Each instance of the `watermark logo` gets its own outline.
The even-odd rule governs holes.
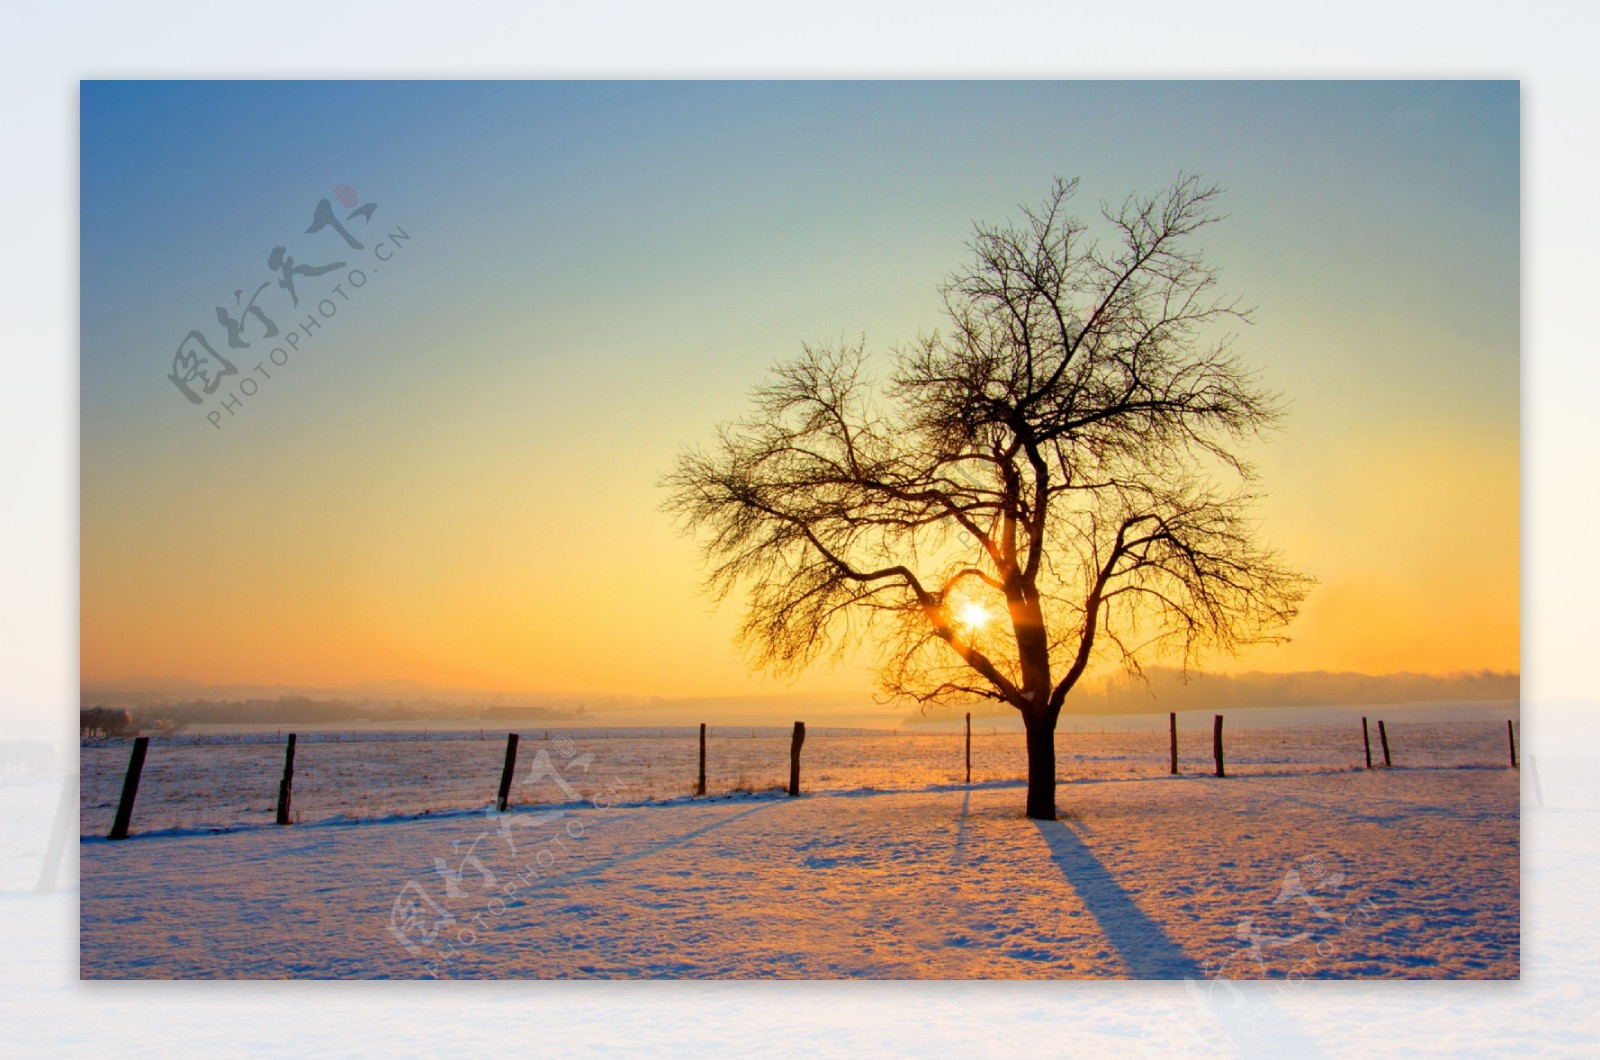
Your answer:
[[[1197,1010],[1203,1017],[1198,1026],[1213,1028],[1237,1049],[1258,1052],[1264,1040],[1293,1041],[1299,1033],[1291,1017],[1278,1004],[1309,977],[1338,975],[1337,960],[1362,944],[1359,936],[1377,926],[1378,905],[1353,894],[1349,875],[1323,855],[1311,854],[1295,858],[1284,871],[1275,894],[1260,910],[1237,921],[1219,959],[1201,960],[1201,978],[1185,976],[1183,994],[1167,996],[1152,1007],[1162,1016],[1144,1021],[1138,1036],[1149,1046],[1159,1046],[1162,1055],[1216,1055],[1216,1047],[1197,1032],[1193,1016]],[[1164,1027],[1177,1032],[1160,1041]]]
[[[334,191],[340,210],[326,197],[317,203],[302,237],[320,236],[318,240],[301,239],[273,246],[265,257],[270,276],[256,285],[236,288],[229,303],[214,306],[216,325],[210,332],[195,327],[178,343],[167,378],[190,405],[203,407],[205,419],[213,429],[222,430],[274,376],[268,365],[281,369],[313,343],[325,325],[378,273],[380,264],[392,260],[412,237],[403,226],[381,227],[374,223],[378,203],[360,204],[355,188],[342,184]],[[342,249],[326,249],[334,236],[343,243]],[[358,251],[364,260],[356,261],[351,254]],[[323,249],[302,249],[307,243]]]
[[[1288,922],[1277,929],[1259,926],[1255,915],[1240,919],[1233,934],[1241,946],[1220,961],[1204,963],[1208,979],[1214,984],[1240,978],[1269,978],[1273,970],[1287,969],[1283,977],[1292,982],[1316,973],[1320,963],[1336,954],[1339,936],[1368,922],[1377,908],[1368,898],[1352,903],[1344,892],[1346,873],[1330,868],[1319,855],[1308,855],[1297,860],[1286,872],[1270,907]],[[1297,923],[1296,914],[1306,919]]]
[[[1330,963],[1356,932],[1372,927],[1378,908],[1370,899],[1356,899],[1347,892],[1347,873],[1329,866],[1318,854],[1299,857],[1285,873],[1269,909],[1276,924],[1260,924],[1261,916],[1244,916],[1237,924],[1233,935],[1239,946],[1220,960],[1203,962],[1204,984],[1188,979],[1185,984],[1196,1003],[1216,1003],[1219,986],[1231,1003],[1226,1008],[1238,1023],[1234,1030],[1248,1038],[1273,1021],[1276,1002],[1292,987],[1321,972],[1331,972]],[[1269,981],[1272,985],[1248,991],[1240,989],[1237,980]]]
[[[450,974],[451,966],[477,943],[479,929],[490,929],[496,919],[518,904],[517,891],[538,885],[585,836],[589,828],[565,809],[544,810],[512,809],[500,813],[492,804],[484,812],[495,828],[479,831],[464,848],[461,840],[452,841],[450,857],[433,856],[433,892],[424,880],[412,878],[401,888],[391,908],[387,931],[410,956],[424,962],[423,975],[436,979]],[[546,748],[539,748],[519,786],[528,787],[547,781],[555,785],[565,803],[604,809],[613,805],[625,786],[615,776],[603,787],[587,778],[596,757],[591,753],[579,754],[571,738],[560,734],[551,741],[556,757]],[[561,824],[547,833],[541,827],[556,822]]]

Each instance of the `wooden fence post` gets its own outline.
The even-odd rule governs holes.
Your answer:
[[[1364,746],[1366,766],[1369,770],[1373,768],[1371,747],[1370,742],[1370,736],[1367,717],[1363,716],[1362,721]]]
[[[1386,767],[1391,767],[1392,763],[1391,761],[1389,743],[1387,739],[1385,723],[1381,718],[1378,723],[1379,730],[1384,759],[1384,763]]]
[[[499,813],[506,813],[509,805],[510,790],[515,771],[519,740],[519,734],[508,733],[503,769],[497,795],[496,806]]]
[[[706,746],[707,728],[706,723],[700,723],[699,730],[699,754],[698,777],[696,792],[697,796],[704,796],[706,792]]]
[[[1226,777],[1225,772],[1222,735],[1223,729],[1223,716],[1219,714],[1214,716],[1214,753],[1216,772],[1217,777]]]
[[[276,824],[281,825],[289,825],[293,772],[297,735],[291,732],[287,739],[284,772],[280,781],[276,817]]]
[[[1518,768],[1518,762],[1515,736],[1512,721],[1508,718],[1507,723],[1508,741],[1510,752],[1511,767],[1514,769]]]
[[[971,781],[971,713],[967,712],[965,718],[965,755],[966,783],[970,785]]]
[[[1176,720],[1176,712],[1169,712],[1170,751],[1170,775],[1178,775],[1178,742]]]
[[[797,797],[800,793],[800,759],[801,749],[805,739],[805,722],[795,721],[791,740],[790,759],[790,777],[788,793],[789,797]]]
[[[118,808],[111,831],[107,836],[108,840],[121,840],[127,838],[135,801],[149,742],[149,737],[140,736],[135,738]]]

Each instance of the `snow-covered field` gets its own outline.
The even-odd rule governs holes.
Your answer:
[[[961,732],[812,729],[804,746],[803,798],[784,798],[789,737],[783,728],[712,728],[707,799],[691,798],[697,754],[695,729],[524,729],[511,812],[497,816],[491,804],[504,756],[504,731],[302,733],[295,767],[295,828],[271,824],[283,746],[277,732],[191,735],[152,740],[129,842],[105,842],[126,765],[128,741],[94,741],[81,752],[81,974],[85,977],[573,977],[1180,978],[1208,996],[1254,978],[1514,978],[1519,974],[1518,773],[1508,768],[1503,705],[1463,719],[1461,710],[1384,710],[1396,768],[1365,770],[1358,711],[1239,711],[1227,716],[1227,779],[1211,777],[1210,715],[1180,715],[1181,777],[1168,777],[1166,716],[1064,719],[1057,741],[1061,823],[1035,823],[1022,817],[1023,738],[1014,727],[975,725],[972,786],[964,785]]]
[[[504,761],[505,729],[428,732],[345,731],[301,733],[296,754],[293,805],[297,822],[407,816],[476,809],[494,797]],[[134,832],[205,831],[271,823],[284,759],[281,733],[261,732],[154,737],[143,771],[133,821]],[[623,801],[672,799],[692,792],[697,774],[697,731],[692,728],[547,729],[523,728],[515,800],[521,804],[572,801],[572,794],[540,773],[537,755],[569,751],[588,773],[614,780]],[[805,791],[913,790],[964,780],[963,736],[959,731],[822,729],[810,728],[804,748],[802,786]],[[1359,709],[1241,710],[1225,715],[1226,768],[1235,776],[1361,768],[1364,763]],[[1515,716],[1515,705],[1492,708],[1393,708],[1372,715],[1371,738],[1374,762],[1383,762],[1376,720],[1384,715],[1396,766],[1499,766],[1509,764],[1504,719]],[[1063,780],[1153,778],[1169,773],[1167,716],[1139,715],[1103,718],[1064,717],[1057,735],[1058,774]],[[788,782],[788,728],[713,726],[708,740],[708,792],[766,791]],[[130,740],[89,741],[81,750],[80,829],[84,836],[104,836],[110,828],[127,768]],[[1027,770],[1022,735],[1015,725],[980,721],[973,726],[973,781],[1021,780]],[[1211,772],[1211,715],[1181,714],[1180,769],[1186,773]]]
[[[1086,780],[1061,785],[1062,822],[1035,823],[1020,816],[1021,786],[1005,782],[893,792],[843,791],[790,799],[773,794],[623,806],[603,772],[569,777],[589,804],[495,816],[480,812],[380,821],[81,842],[81,974],[86,978],[157,977],[1165,977],[1190,979],[1207,996],[1238,991],[1232,980],[1349,977],[1516,977],[1519,971],[1518,774],[1500,766]]]

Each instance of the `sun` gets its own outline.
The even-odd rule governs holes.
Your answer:
[[[993,616],[981,603],[969,600],[964,602],[958,607],[955,617],[956,624],[976,630],[981,630],[992,620]]]

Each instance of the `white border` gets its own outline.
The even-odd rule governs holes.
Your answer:
[[[886,76],[1513,77],[1524,81],[1524,687],[1529,751],[1561,753],[1590,724],[1590,602],[1600,598],[1595,566],[1585,555],[1597,515],[1595,417],[1587,407],[1600,365],[1590,352],[1596,97],[1594,9],[1573,6],[1358,2],[1320,9],[1269,3],[1096,5],[825,2],[760,11],[747,3],[538,5],[312,4],[296,1],[231,8],[162,0],[81,11],[36,6],[12,12],[0,51],[1,201],[10,224],[0,267],[7,377],[0,389],[0,445],[7,517],[1,519],[0,724],[27,727],[48,711],[68,736],[77,675],[77,79],[106,76]],[[1181,996],[1156,984],[180,984],[77,984],[75,900],[4,897],[0,1050],[201,1054],[296,1050],[368,1054],[490,1047],[545,1052],[878,1054],[1209,1050]],[[1283,1003],[1292,1031],[1332,1052],[1400,1046],[1493,1052],[1512,1047],[1581,1050],[1596,1034],[1582,986],[1600,969],[1580,894],[1597,865],[1591,812],[1525,818],[1525,982],[1521,984],[1343,984]]]

